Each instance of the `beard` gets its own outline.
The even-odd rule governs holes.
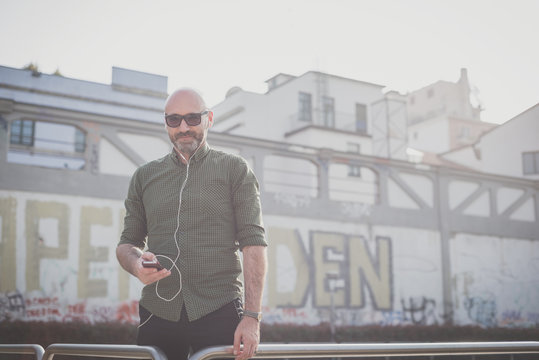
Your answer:
[[[175,135],[169,135],[170,140],[176,149],[181,152],[190,156],[192,156],[198,148],[204,139],[204,132],[197,133],[192,131],[188,131],[184,133],[179,133]],[[191,141],[187,142],[183,141],[180,141],[182,138],[187,136],[191,136]]]

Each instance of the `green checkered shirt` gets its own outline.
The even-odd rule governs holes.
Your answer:
[[[126,214],[120,244],[131,244],[140,248],[144,247],[147,236],[148,250],[157,255],[161,264],[172,272],[170,276],[143,288],[140,304],[157,316],[173,321],[178,321],[184,303],[190,321],[195,320],[242,296],[241,265],[238,250],[250,245],[267,246],[262,220],[258,181],[245,160],[238,156],[215,150],[205,144],[190,159],[189,168],[179,160],[174,151],[162,158],[148,163],[137,169],[131,180],[125,204]],[[175,241],[175,233],[180,252],[179,259],[176,263],[181,273],[181,278],[169,259],[176,259],[178,251]],[[179,211],[180,190],[185,181],[185,187],[181,195],[181,207]],[[181,283],[181,293],[170,301],[178,291]],[[156,296],[156,285],[159,294],[165,301]]]

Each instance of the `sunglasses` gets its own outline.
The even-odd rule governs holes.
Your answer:
[[[207,110],[200,113],[190,113],[185,115],[173,114],[168,114],[170,115],[165,114],[165,120],[168,127],[175,128],[181,125],[182,120],[184,120],[188,126],[198,126],[201,122],[202,116],[208,114],[210,110]]]

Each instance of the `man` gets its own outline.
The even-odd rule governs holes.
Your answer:
[[[169,155],[141,166],[132,177],[125,203],[126,213],[123,232],[117,250],[117,257],[122,267],[145,284],[139,306],[140,318],[137,340],[138,345],[154,345],[162,349],[170,360],[186,359],[190,350],[194,352],[209,346],[231,345],[237,360],[243,360],[253,356],[259,344],[262,295],[266,269],[266,243],[262,221],[258,183],[247,163],[240,157],[211,149],[206,141],[207,133],[213,122],[213,113],[207,109],[201,96],[192,89],[180,89],[171,94],[165,103],[165,125],[174,149]],[[238,250],[243,252],[244,295],[240,278],[242,271]],[[158,263],[164,268],[144,267],[143,262]],[[243,308],[241,299],[243,294],[246,300]]]

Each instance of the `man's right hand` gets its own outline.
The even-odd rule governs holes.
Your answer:
[[[170,275],[170,271],[166,269],[158,270],[154,268],[145,268],[141,265],[143,260],[147,260],[151,261],[156,259],[155,253],[147,252],[142,253],[142,250],[129,244],[119,244],[116,249],[116,254],[120,264],[124,269],[139,279],[143,284],[147,285],[162,279]]]
[[[172,273],[166,269],[158,270],[155,268],[151,268],[143,267],[142,260],[153,261],[157,260],[155,255],[150,252],[144,252],[141,257],[138,258],[134,267],[134,274],[143,284],[147,285],[160,280],[170,275]]]

